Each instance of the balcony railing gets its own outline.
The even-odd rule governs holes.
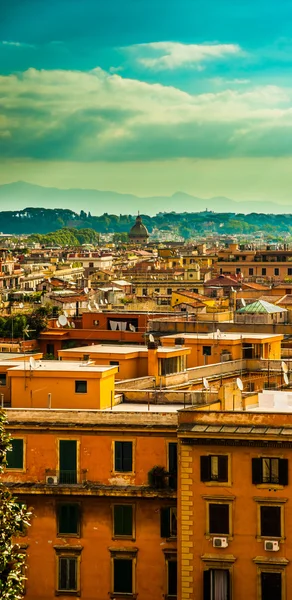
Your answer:
[[[85,470],[80,471],[74,470],[53,470],[47,469],[45,472],[45,480],[47,485],[71,485],[82,484],[87,480],[86,475],[87,471]]]

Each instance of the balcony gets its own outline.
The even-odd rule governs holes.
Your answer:
[[[76,470],[56,470],[46,469],[45,474],[45,481],[46,485],[50,486],[63,485],[67,486],[76,485],[81,485],[86,482],[87,478],[86,476],[87,470],[78,471]]]

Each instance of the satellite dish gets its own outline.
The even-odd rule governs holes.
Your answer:
[[[86,286],[84,289],[84,293],[87,294],[88,294],[89,290]]]
[[[49,277],[48,279],[48,283],[51,283],[51,279]]]
[[[59,324],[62,326],[63,326],[67,325],[68,321],[66,316],[61,314],[58,319]]]
[[[94,305],[97,310],[99,310],[99,306],[97,302],[95,301],[94,300]]]
[[[236,380],[236,384],[239,390],[242,391],[243,391],[243,383],[241,379],[241,378],[238,377]]]
[[[244,308],[246,306],[246,302],[245,302],[244,298],[241,298],[241,303]]]
[[[108,304],[108,300],[106,299],[104,300],[105,304]]]
[[[31,356],[29,359],[29,361],[31,369],[36,369],[38,365],[37,364],[37,363],[33,357]]]
[[[283,378],[286,385],[289,385],[289,378],[286,372],[284,372]]]
[[[63,312],[64,312],[65,317],[68,317],[68,313],[65,309]]]
[[[284,374],[286,374],[288,371],[288,366],[283,360],[281,363],[281,368]]]
[[[154,337],[152,334],[149,334],[149,342],[154,343],[155,342]]]
[[[217,338],[218,337],[222,336],[221,335],[221,332],[218,328],[216,331]]]
[[[231,292],[233,292],[234,294],[235,290],[232,286],[231,288]]]
[[[203,383],[204,387],[206,390],[210,389],[209,383],[206,377],[203,378]]]
[[[56,321],[56,325],[59,329],[60,328],[60,324],[58,320]]]
[[[100,304],[103,305],[103,301],[104,300],[100,299]]]
[[[129,327],[130,331],[135,332],[136,331],[136,327],[134,325],[130,324],[129,323]]]
[[[74,330],[76,326],[75,327],[75,322],[72,321],[71,324],[71,326]]]
[[[23,309],[24,308],[24,304],[22,303],[20,303],[19,306],[20,309]]]
[[[88,303],[87,307],[90,312],[92,312],[92,308],[90,304]]]

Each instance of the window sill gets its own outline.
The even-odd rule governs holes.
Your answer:
[[[131,476],[135,476],[136,473],[133,471],[111,471],[111,475],[116,476],[126,475]]]
[[[132,536],[130,536],[124,535],[126,536],[120,535],[121,536],[115,535],[117,536],[113,536],[112,539],[114,541],[119,541],[121,540],[134,541],[132,542],[136,541],[136,538]]]
[[[134,600],[137,598],[138,594],[136,593],[126,593],[110,592],[109,595],[109,597],[113,600],[117,599],[124,600],[132,599]]]
[[[280,543],[284,543],[286,541],[286,537],[281,536],[281,537],[274,536],[270,535],[271,536],[265,536],[257,535],[256,538],[257,541],[259,542],[263,541],[262,542],[270,540],[276,541]]]
[[[205,536],[206,539],[209,540],[210,540],[217,537],[223,537],[227,539],[229,543],[229,541],[233,541],[233,534],[219,533],[206,533]]]
[[[230,487],[232,486],[232,482],[228,481],[224,482],[225,481],[215,481],[211,480],[213,481],[207,481],[203,482],[206,486],[211,487]]]
[[[255,486],[259,489],[276,490],[283,490],[285,486],[279,484],[267,483],[261,483],[263,484],[258,484]]]
[[[80,539],[80,533],[76,534],[72,533],[62,533],[58,532],[57,535],[58,538],[69,538]]]
[[[55,596],[72,596],[79,597],[81,596],[81,592],[78,590],[79,591],[65,590],[56,590],[55,592]]]
[[[164,541],[169,542],[177,542],[177,536],[170,536],[164,539],[166,540]]]

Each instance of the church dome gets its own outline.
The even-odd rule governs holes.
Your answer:
[[[136,219],[136,221],[134,225],[130,230],[129,234],[128,234],[130,239],[143,238],[143,239],[148,238],[149,238],[149,234],[147,229],[143,223],[142,224],[142,219],[140,215],[138,215]]]

